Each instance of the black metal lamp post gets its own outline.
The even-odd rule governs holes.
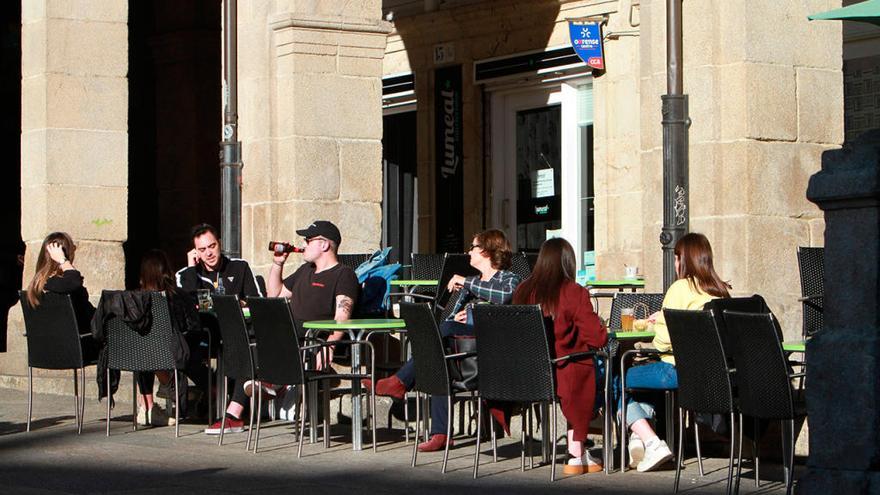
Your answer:
[[[674,245],[689,229],[689,207],[688,130],[690,123],[688,112],[688,96],[683,94],[682,61],[682,0],[667,0],[667,94],[661,96],[662,104],[663,148],[663,200],[664,208],[662,232],[660,236],[663,252],[663,274],[664,292],[676,279],[674,260]]]
[[[224,254],[233,257],[241,257],[241,171],[243,164],[241,160],[241,145],[237,137],[238,116],[237,111],[237,0],[224,0],[224,27],[223,54],[224,58],[225,102],[223,136],[221,156],[221,235]]]

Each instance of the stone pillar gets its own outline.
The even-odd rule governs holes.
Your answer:
[[[873,493],[880,482],[878,463],[880,456],[880,416],[877,411],[880,399],[880,285],[880,130],[862,135],[850,148],[825,152],[822,158],[822,170],[810,179],[807,196],[825,212],[824,328],[807,343],[807,392],[808,419],[811,427],[808,475],[799,481],[799,493],[810,494],[839,493]]]
[[[22,197],[22,235],[27,244],[25,281],[32,276],[40,244],[47,233],[60,230],[70,233],[77,244],[75,264],[82,272],[93,299],[99,297],[102,289],[123,287],[124,280],[124,259],[122,245],[127,233],[128,83],[127,1],[101,0],[94,2],[72,2],[63,0],[22,1],[22,133],[21,137]],[[6,361],[2,374],[25,374],[25,345],[18,332],[11,327],[9,335],[13,338],[12,361]]]
[[[381,19],[381,1],[373,0],[355,3],[333,0],[319,3],[282,2],[277,11],[266,16],[273,42],[269,46],[270,83],[266,85],[245,60],[241,66],[242,139],[244,143],[244,256],[251,255],[258,270],[272,262],[264,246],[270,238],[293,239],[297,228],[302,228],[315,219],[329,219],[339,226],[343,240],[340,252],[364,252],[378,249],[381,237],[382,165],[381,156],[382,120],[381,93],[382,61],[390,25]],[[267,110],[272,121],[262,128],[269,133],[271,146],[267,151],[261,143],[261,136],[246,127],[249,122],[263,127],[262,118],[246,107],[251,104],[261,106],[252,91],[269,91]],[[243,10],[241,34],[254,31],[250,20],[259,13]],[[254,163],[248,152],[261,152],[271,155],[267,163]],[[253,45],[253,40],[242,43],[242,53],[249,53]]]

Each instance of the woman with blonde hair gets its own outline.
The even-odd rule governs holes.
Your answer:
[[[551,351],[556,357],[599,349],[607,343],[607,332],[593,309],[588,290],[575,282],[576,260],[574,251],[569,242],[561,238],[546,240],[542,245],[534,268],[530,276],[518,286],[513,298],[514,304],[539,304],[545,317],[552,319],[552,327],[548,333]],[[562,411],[568,423],[568,449],[571,456],[563,470],[566,475],[600,472],[603,464],[591,456],[585,445],[595,403],[596,383],[594,360],[590,359],[565,361],[555,369],[557,393]]]
[[[89,361],[97,358],[99,346],[91,336],[90,323],[95,310],[89,299],[89,294],[83,283],[83,277],[73,264],[76,250],[76,246],[70,235],[64,232],[52,232],[44,239],[37,259],[35,273],[27,288],[26,301],[33,307],[38,307],[44,293],[66,294],[70,295],[80,335],[89,334],[89,337],[81,339],[84,360]]]

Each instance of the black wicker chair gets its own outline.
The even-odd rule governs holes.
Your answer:
[[[151,300],[151,309],[152,321],[148,332],[143,335],[131,328],[119,317],[111,317],[105,324],[105,329],[108,364],[106,384],[107,388],[107,414],[106,435],[110,436],[110,369],[132,372],[133,381],[132,385],[133,429],[137,431],[136,412],[136,399],[137,389],[134,372],[152,372],[164,370],[173,370],[175,406],[175,437],[179,437],[179,408],[177,363],[171,350],[173,343],[177,338],[173,333],[172,325],[167,300],[163,294],[154,291]],[[103,291],[102,298],[110,297],[114,291]]]
[[[429,254],[411,253],[411,278],[414,280],[439,280],[442,273],[443,263],[445,254]],[[430,288],[415,288],[412,292],[416,294],[420,294],[430,296],[434,296],[437,290]]]
[[[85,366],[97,364],[95,359],[84,358],[83,339],[93,339],[90,334],[80,335],[77,321],[70,296],[50,293],[43,294],[39,306],[33,307],[28,303],[26,291],[20,291],[20,299],[25,323],[28,357],[28,399],[26,431],[30,431],[33,401],[33,368],[64,370],[68,369],[73,371],[76,427],[78,435],[82,431],[85,396]]]
[[[358,253],[356,254],[338,254],[337,257],[338,262],[355,270],[359,266],[370,259],[372,255],[371,253]]]
[[[824,247],[798,247],[797,254],[800,276],[802,298],[799,298],[803,305],[803,324],[802,333],[804,338],[811,336],[823,328],[824,265]]]
[[[256,380],[256,370],[254,360],[254,346],[250,341],[246,324],[238,297],[234,295],[214,295],[212,299],[213,303],[213,310],[216,315],[222,341],[222,367],[223,383],[222,396],[225,401],[228,396],[228,382],[231,377],[236,387],[243,386],[246,380]],[[245,446],[246,450],[250,449],[254,419],[254,397],[250,397],[250,413],[248,435]],[[218,446],[222,446],[226,424],[226,415],[221,412],[221,430]]]
[[[633,308],[637,305],[644,305],[647,309],[648,315],[661,310],[664,295],[660,293],[615,292],[613,298],[609,317],[608,328],[612,330],[617,330],[621,329],[621,310],[624,308]]]
[[[793,482],[794,444],[794,419],[804,415],[802,408],[796,406],[791,382],[794,377],[800,377],[803,373],[791,373],[777,333],[777,324],[772,314],[754,314],[725,311],[724,318],[730,331],[733,355],[736,368],[740,422],[744,416],[767,420],[780,420],[783,426],[783,450],[784,478],[787,494],[791,493]],[[740,446],[736,485],[738,489],[741,470],[742,446],[742,429],[740,429]]]
[[[435,317],[438,322],[444,321],[451,313],[454,308],[454,304],[457,293],[454,294],[448,291],[446,287],[453,275],[461,275],[465,277],[472,276],[479,276],[480,272],[475,268],[470,265],[470,254],[459,254],[447,253],[444,259],[443,268],[439,279],[434,302],[434,309]]]
[[[340,340],[331,343],[326,342],[300,347],[296,324],[290,312],[288,301],[282,298],[253,298],[248,299],[258,352],[258,384],[261,380],[277,385],[296,385],[300,395],[300,401],[295,413],[300,417],[298,457],[301,457],[305,417],[303,413],[305,406],[305,387],[312,382],[336,380],[359,380],[367,378],[375,382],[372,346],[369,342]],[[331,345],[358,345],[365,346],[370,349],[371,363],[368,373],[333,374],[305,370],[304,359],[304,351],[321,350]],[[375,409],[375,395],[371,390],[370,398],[373,452],[376,452],[376,434],[375,417],[372,413]],[[329,396],[325,391],[324,425],[325,445],[329,444],[329,414],[326,406]],[[261,427],[261,420],[258,414],[257,419],[254,453],[258,450]],[[262,394],[257,394],[256,409],[260,411],[262,404]]]
[[[482,399],[531,404],[536,403],[548,403],[553,411],[550,423],[552,443],[551,458],[551,481],[555,481],[556,449],[557,438],[556,425],[556,388],[554,370],[556,363],[572,359],[584,359],[596,356],[595,351],[579,352],[553,359],[550,350],[544,317],[538,305],[476,305],[473,310],[477,339],[477,353],[480,370],[478,377],[478,389]],[[474,479],[478,475],[483,404],[481,400],[478,407],[477,436],[474,465]],[[521,469],[525,469],[524,448],[521,454]],[[523,421],[523,440],[525,440],[525,421]]]
[[[447,419],[447,438],[441,472],[446,473],[449,446],[452,435],[452,405],[456,393],[465,393],[470,394],[463,399],[474,399],[474,391],[457,386],[450,373],[450,366],[454,360],[473,355],[476,353],[461,353],[446,355],[444,344],[429,304],[425,303],[410,303],[402,302],[401,307],[401,316],[405,321],[411,345],[415,369],[416,381],[413,389],[416,393],[416,426],[415,439],[419,437],[420,412],[421,394],[447,397],[449,412]],[[412,466],[415,467],[418,449],[418,440],[413,447]]]
[[[731,492],[733,476],[734,442],[736,428],[735,411],[730,372],[727,359],[712,311],[693,311],[665,309],[664,314],[675,354],[678,383],[677,399],[678,403],[678,445],[674,491],[678,492],[684,441],[684,410],[699,413],[722,414],[729,415],[732,432],[728,470],[727,493]]]
[[[525,252],[521,252],[519,253],[513,253],[511,260],[511,266],[510,270],[524,280],[530,276],[532,268]]]

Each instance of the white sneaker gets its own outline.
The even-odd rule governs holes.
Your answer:
[[[277,394],[273,384],[266,382],[261,382],[262,397],[265,399],[271,400],[275,398]],[[244,383],[244,388],[245,394],[249,397],[251,397],[253,393],[254,381],[249,380]]]
[[[635,468],[643,458],[645,453],[645,445],[637,434],[633,432],[630,436],[627,447],[630,459],[630,467]]]
[[[645,445],[645,449],[644,458],[638,463],[637,472],[645,472],[650,471],[659,467],[674,457],[666,442],[658,438],[654,438]]]
[[[175,418],[168,417],[168,416],[162,407],[154,403],[154,407],[149,411],[150,423],[154,426],[173,426],[177,424]]]
[[[138,425],[147,425],[149,424],[147,411],[145,407],[139,405],[137,409],[136,421]]]
[[[584,454],[582,458],[582,463],[585,467],[585,473],[594,473],[599,472],[603,470],[603,465],[601,460],[596,458],[592,456],[589,450],[585,449]]]

